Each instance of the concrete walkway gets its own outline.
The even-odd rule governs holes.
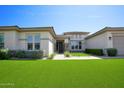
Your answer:
[[[68,57],[64,57],[64,54],[56,54],[54,58],[52,59],[55,60],[83,60],[96,59],[102,59],[102,58],[94,56],[86,56],[78,57],[74,56]]]
[[[119,58],[124,58],[124,56],[117,56],[113,57],[105,56],[83,56],[79,57],[77,56],[65,57],[64,54],[56,54],[54,58],[52,59],[55,60],[83,60],[96,59],[109,59],[113,58],[111,59],[116,58],[114,59]]]

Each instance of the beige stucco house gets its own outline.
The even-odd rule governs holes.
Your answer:
[[[17,26],[0,26],[0,48],[7,48],[11,50],[25,50],[29,51],[36,50],[42,50],[44,51],[44,55],[47,55],[45,56],[52,54],[56,52],[58,53],[62,53],[67,50],[70,51],[83,51],[87,48],[102,48],[106,53],[106,48],[116,48],[118,51],[118,55],[124,55],[124,28],[122,27],[106,27],[99,31],[93,34],[89,35],[89,32],[81,32],[83,31],[77,32],[78,31],[70,32],[66,32],[62,34],[64,35],[56,35],[56,34],[53,27],[37,27],[21,28]]]

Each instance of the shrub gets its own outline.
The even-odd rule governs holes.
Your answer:
[[[0,52],[0,59],[9,59],[10,57],[8,54],[8,49],[1,49]]]
[[[19,50],[9,50],[8,54],[9,54],[10,57],[23,58],[25,58],[25,54],[26,56],[25,51]]]
[[[48,56],[48,59],[53,59],[55,55],[56,54],[52,54]]]
[[[16,50],[16,54],[15,57],[20,58],[25,58],[25,51],[19,51],[21,50],[17,51]]]
[[[101,49],[85,49],[85,52],[88,53],[95,55],[101,56],[104,55],[103,52],[103,50]]]
[[[70,57],[70,53],[67,51],[65,52],[64,53],[65,58],[66,57]]]
[[[16,50],[9,50],[9,53],[8,53],[11,57],[22,58],[27,58],[38,59],[43,57],[43,51],[39,50],[41,51],[30,51]]]
[[[17,55],[17,50],[9,50],[8,53],[9,56],[12,57],[16,57]]]
[[[38,59],[43,58],[43,51],[39,50],[41,51],[25,51],[25,57],[28,58]]]
[[[117,54],[117,49],[113,48],[108,48],[107,51],[107,55],[110,56],[116,56]]]

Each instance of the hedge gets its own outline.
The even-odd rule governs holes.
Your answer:
[[[117,54],[117,49],[113,48],[109,48],[105,50],[107,50],[107,55],[110,56],[116,56]]]
[[[16,50],[9,50],[8,54],[12,57],[19,58],[27,58],[38,59],[43,57],[43,51],[39,50],[40,51],[30,51]]]
[[[85,49],[85,52],[91,54],[101,56],[105,55],[103,54],[103,50],[101,49]]]
[[[39,59],[43,58],[43,51],[39,50],[40,51],[30,51],[16,50],[12,50],[4,49],[0,49],[0,59],[3,59],[1,60],[5,59],[18,58],[26,58],[35,59]]]

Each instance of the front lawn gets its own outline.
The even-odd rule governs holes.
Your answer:
[[[81,52],[82,53],[78,52],[71,52],[70,55],[73,56],[89,56],[91,55]]]
[[[59,88],[91,88],[95,87],[97,88],[102,87],[111,88],[117,87],[124,88],[124,59],[105,59],[101,60],[29,60],[5,60],[1,61],[0,59],[0,87],[32,87]]]

